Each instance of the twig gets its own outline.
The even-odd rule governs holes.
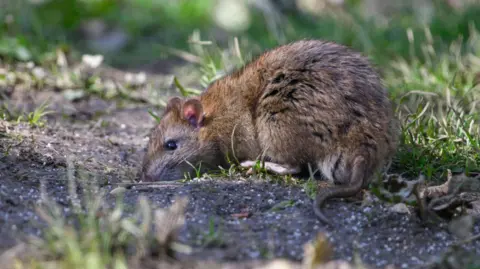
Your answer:
[[[181,186],[185,184],[182,184],[184,183],[172,181],[174,182],[169,181],[171,182],[126,182],[112,183],[112,185],[129,186],[149,186],[149,185],[153,186],[157,185],[158,186]]]

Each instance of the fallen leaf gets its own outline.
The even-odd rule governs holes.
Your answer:
[[[159,209],[155,210],[154,216],[155,226],[155,238],[160,245],[168,247],[171,243],[175,241],[179,230],[185,223],[185,218],[184,214],[189,200],[185,197],[176,197],[174,202],[169,208],[165,209]]]
[[[454,215],[458,207],[463,207],[468,214],[478,215],[479,209],[475,202],[480,201],[480,176],[469,177],[464,173],[453,176],[450,170],[448,170],[447,181],[441,185],[429,187],[425,189],[424,193],[427,198],[432,198],[428,205],[428,209],[436,212],[437,214],[441,212],[446,213],[450,215]]]
[[[303,268],[310,269],[316,268],[318,264],[319,265],[323,264],[329,261],[333,255],[333,251],[328,239],[324,233],[318,233],[314,242],[307,243],[304,247],[304,253]]]
[[[231,214],[232,217],[239,218],[247,218],[251,216],[251,213],[249,212],[243,212],[241,213],[237,213]]]

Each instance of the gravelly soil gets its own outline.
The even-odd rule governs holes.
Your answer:
[[[316,219],[311,208],[311,201],[301,186],[270,183],[257,179],[237,179],[194,181],[177,186],[150,188],[133,188],[126,191],[125,202],[133,207],[140,195],[146,196],[152,204],[161,207],[169,206],[176,195],[186,195],[190,197],[187,215],[187,222],[180,235],[180,240],[196,248],[195,257],[229,261],[261,259],[279,257],[300,260],[303,254],[303,245],[314,238],[317,232],[325,232],[335,248],[335,258],[351,260],[356,246],[363,261],[375,267],[382,268],[390,263],[401,268],[411,268],[426,264],[431,258],[439,255],[452,244],[454,238],[444,225],[424,227],[412,209],[410,215],[393,212],[389,209],[391,205],[378,201],[364,208],[357,203],[338,200],[330,201],[324,211],[335,222],[335,227],[326,227]],[[40,180],[46,181],[48,194],[68,209],[68,194],[65,174],[67,157],[71,156],[77,168],[81,168],[77,174],[98,182],[103,189],[112,190],[116,182],[134,177],[146,143],[145,137],[154,123],[145,106],[129,105],[118,109],[115,103],[93,98],[88,100],[73,104],[60,100],[56,109],[60,113],[65,106],[74,107],[76,117],[52,116],[44,128],[33,128],[21,124],[11,128],[8,137],[1,138],[0,147],[2,154],[0,160],[0,251],[5,250],[26,234],[39,234],[41,225],[34,210],[35,204],[40,197]],[[202,245],[204,235],[208,231],[211,221],[215,224],[219,240],[210,245]],[[92,111],[96,109],[108,112],[96,118],[86,116],[82,111]],[[294,201],[293,205],[280,210],[271,210],[282,201]],[[465,246],[480,255],[480,241]],[[246,211],[252,213],[249,218],[239,219],[230,215]],[[480,224],[477,220],[474,232],[480,234]]]

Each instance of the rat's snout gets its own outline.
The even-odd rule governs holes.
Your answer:
[[[145,172],[146,171],[142,171],[140,177],[139,181],[142,182],[152,182],[156,181],[154,176]]]
[[[173,178],[165,176],[165,173],[160,173],[154,172],[144,171],[141,176],[140,181],[145,182],[165,181],[175,180],[179,178]]]
[[[140,176],[140,181],[144,182],[167,181],[179,180],[184,178],[184,173],[189,172],[187,168],[181,165],[177,165],[173,166],[162,164],[158,159],[144,166]]]
[[[142,172],[141,179],[139,179],[143,182],[167,181],[176,180],[180,178],[173,178],[166,168],[165,169],[159,168],[161,169],[150,168]]]

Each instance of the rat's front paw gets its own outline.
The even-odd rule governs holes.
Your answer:
[[[292,167],[271,162],[264,162],[263,164],[263,168],[268,172],[274,173],[278,175],[282,175],[295,174],[300,172],[300,169],[296,167]],[[245,161],[240,164],[240,165],[245,168],[251,168],[247,171],[247,175],[249,175],[253,174],[253,167],[258,163],[255,161]]]

